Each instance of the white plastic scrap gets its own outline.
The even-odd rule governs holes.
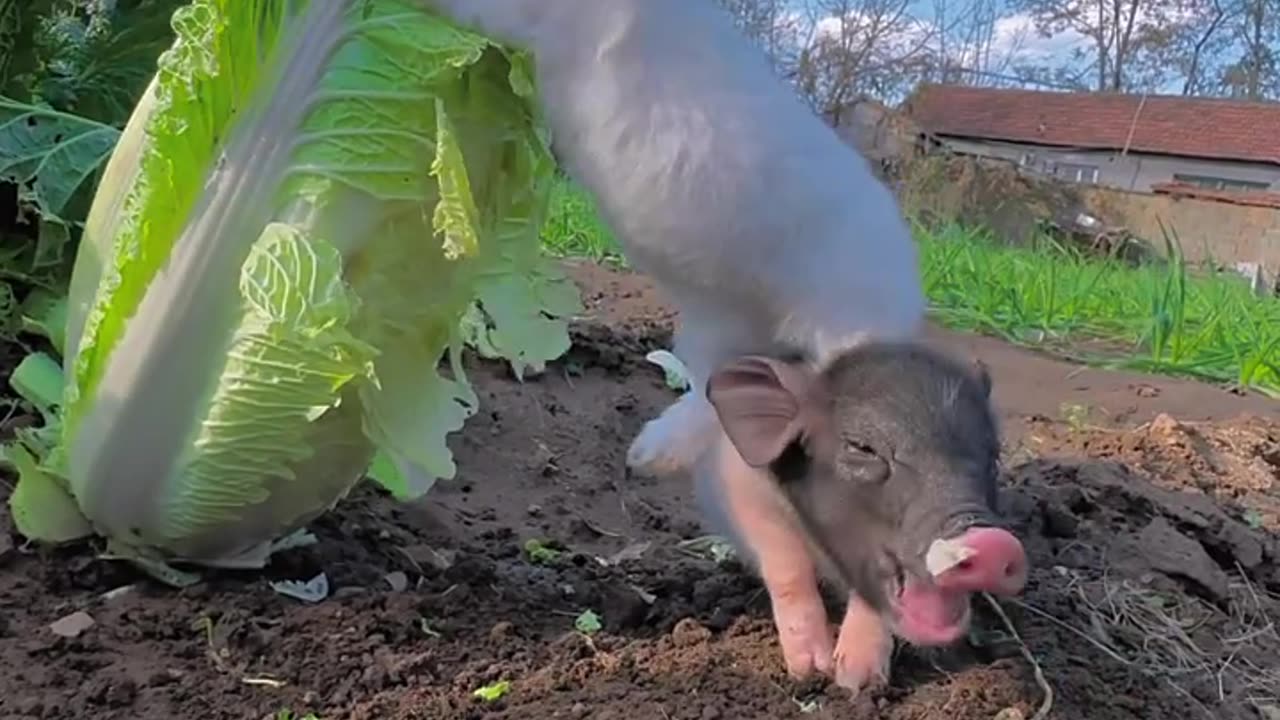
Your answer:
[[[932,576],[936,577],[956,566],[975,554],[974,550],[956,540],[948,540],[938,539],[931,544],[926,554],[925,561],[927,569]]]
[[[280,594],[308,603],[317,603],[327,598],[329,594],[329,584],[326,574],[322,572],[305,583],[291,580],[269,583],[273,590]]]

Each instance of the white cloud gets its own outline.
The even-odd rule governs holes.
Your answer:
[[[1015,63],[1042,64],[1060,64],[1069,62],[1074,51],[1088,44],[1087,38],[1073,30],[1067,30],[1045,38],[1036,29],[1031,15],[1024,13],[1015,13],[997,19],[993,25],[992,44],[992,56],[1008,59]]]
[[[1036,29],[1030,14],[1014,13],[998,18],[993,25],[989,58],[996,63],[1008,62],[1014,64],[1059,65],[1070,63],[1074,52],[1088,44],[1087,38],[1073,30],[1067,30],[1044,38]],[[883,57],[923,50],[937,52],[940,48],[941,28],[933,21],[908,16],[898,20],[893,28],[878,30],[884,35],[877,43],[877,53]],[[827,17],[818,21],[814,27],[814,36],[838,37],[842,30],[842,23],[839,17]],[[857,34],[870,33],[874,19],[855,11],[846,19],[844,28]],[[948,54],[962,64],[967,64],[975,54],[975,48],[953,42],[948,45]],[[790,18],[794,22],[800,18]]]
[[[819,38],[838,38],[843,33],[850,33],[856,38],[853,42],[855,47],[866,38],[874,37],[874,54],[882,58],[902,57],[934,49],[937,44],[938,28],[935,23],[910,16],[890,19],[855,11],[846,16],[843,23],[839,17],[826,17],[816,23],[814,35]]]

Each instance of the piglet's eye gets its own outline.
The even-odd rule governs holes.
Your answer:
[[[874,483],[886,481],[890,474],[890,465],[876,453],[874,449],[866,445],[854,442],[847,442],[845,451],[841,456],[838,463],[842,471],[854,481]]]

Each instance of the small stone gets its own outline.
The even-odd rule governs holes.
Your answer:
[[[1153,435],[1161,436],[1167,439],[1174,435],[1184,431],[1184,425],[1167,413],[1160,413],[1150,422],[1149,429],[1149,433]]]
[[[717,607],[708,620],[707,627],[713,631],[719,632],[728,629],[733,622],[734,618],[733,615],[723,608]]]
[[[105,697],[106,702],[111,706],[116,707],[124,707],[134,704],[137,696],[137,685],[131,680],[126,678],[110,686],[107,691]]]
[[[673,628],[671,634],[676,644],[683,647],[690,646],[706,642],[711,638],[712,632],[692,618],[682,618]]]
[[[77,637],[94,625],[95,621],[89,614],[79,610],[56,621],[50,625],[50,629],[53,633],[62,637],[71,638]]]
[[[509,637],[515,634],[515,628],[514,624],[508,621],[500,621],[493,626],[489,633],[490,639],[497,640],[504,638]]]
[[[437,549],[425,544],[418,544],[400,548],[401,552],[417,566],[425,571],[435,570],[441,573],[448,570],[457,562],[458,554],[456,550],[444,549]]]
[[[1150,385],[1140,384],[1135,387],[1135,392],[1139,397],[1150,398],[1158,397],[1161,393],[1159,388]]]

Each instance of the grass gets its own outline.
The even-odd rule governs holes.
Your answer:
[[[551,211],[543,230],[543,244],[547,251],[562,257],[580,257],[613,264],[624,264],[619,247],[612,233],[600,218],[590,197],[567,181],[561,181],[554,186],[551,198]]]
[[[953,225],[934,230],[916,227],[923,279],[933,318],[943,326],[998,336],[1016,344],[1044,349],[1091,365],[1189,377],[1251,388],[1280,398],[1280,298],[1254,296],[1243,279],[1233,273],[1192,273],[1180,258],[1175,240],[1168,241],[1169,262],[1135,267],[1121,261],[1086,254],[1044,238],[1031,247],[1005,246],[985,231]],[[622,264],[618,246],[586,195],[565,181],[556,188],[543,240],[550,253]]]
[[[1214,636],[1215,642],[1206,644],[1204,629],[1218,630],[1211,625],[1223,612],[1200,599],[1163,594],[1128,580],[1115,581],[1105,576],[1099,581],[1086,582],[1073,573],[1068,577],[1066,592],[1088,618],[1088,630],[1075,627],[1050,613],[1016,598],[1011,603],[1084,640],[1120,664],[1167,684],[1210,718],[1215,717],[1202,700],[1223,701],[1232,693],[1240,693],[1267,719],[1280,712],[1280,669],[1255,661],[1280,649],[1280,635],[1267,611],[1269,605],[1239,567],[1230,584],[1226,615],[1237,630],[1228,636]],[[1214,691],[1211,698],[1200,699],[1184,687],[1195,680]]]

